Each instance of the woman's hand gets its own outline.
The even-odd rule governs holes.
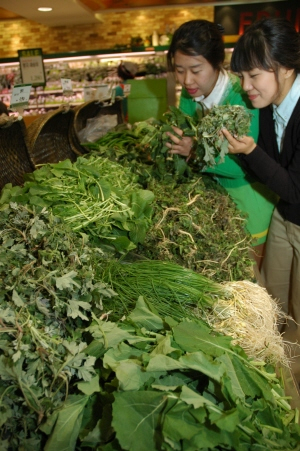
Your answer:
[[[229,144],[228,145],[228,152],[232,154],[245,154],[245,155],[249,154],[255,149],[256,145],[253,138],[249,136],[242,136],[237,138],[230,134],[227,129],[222,129],[222,132]]]
[[[192,137],[184,136],[183,131],[177,127],[173,126],[174,133],[176,133],[176,135],[169,132],[165,133],[170,137],[170,142],[167,142],[166,145],[170,150],[171,155],[172,154],[178,154],[187,157],[187,161],[190,158],[192,149],[194,144],[194,141]]]

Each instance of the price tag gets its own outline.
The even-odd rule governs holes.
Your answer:
[[[111,103],[114,103],[116,98],[116,88],[114,88],[116,87],[112,88],[111,93]]]
[[[109,86],[106,84],[102,84],[100,85],[96,85],[96,92],[95,96],[96,100],[102,101],[108,98],[109,96],[108,97]]]
[[[22,79],[22,83],[26,84],[30,83],[33,87],[42,86],[46,86],[46,81],[43,60],[43,55],[41,49],[26,49],[22,50],[18,50],[19,59]]]
[[[129,84],[124,84],[123,89],[124,95],[129,95],[131,90],[131,85]]]
[[[20,85],[14,85],[11,97],[10,107],[16,109],[19,107],[23,107],[28,105],[29,99],[31,93],[31,89],[32,85],[30,84],[24,84]]]
[[[92,87],[88,86],[84,86],[84,101],[86,102],[95,100],[95,95],[96,89]]]
[[[66,96],[71,96],[73,93],[72,83],[71,79],[69,79],[61,78],[61,82],[63,93]]]

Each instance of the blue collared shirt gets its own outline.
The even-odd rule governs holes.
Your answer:
[[[284,99],[279,106],[273,105],[273,117],[275,124],[275,129],[277,141],[279,152],[281,152],[286,127],[294,109],[299,98],[300,94],[300,74],[298,74],[290,90]]]

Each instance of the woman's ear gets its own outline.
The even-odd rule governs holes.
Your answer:
[[[283,70],[284,78],[288,79],[289,78],[294,75],[295,71],[295,69],[291,69],[285,68]]]

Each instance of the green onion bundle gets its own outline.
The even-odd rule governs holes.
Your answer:
[[[118,295],[113,301],[118,302],[120,299],[128,312],[135,304],[139,296],[143,297],[145,301],[149,301],[155,307],[159,314],[166,316],[170,315],[176,318],[189,317],[195,317],[195,312],[201,308],[212,306],[216,300],[218,296],[225,294],[223,287],[217,283],[200,274],[174,263],[162,261],[150,260],[142,260],[131,263],[116,261],[109,261],[102,275],[102,280],[109,284]]]

